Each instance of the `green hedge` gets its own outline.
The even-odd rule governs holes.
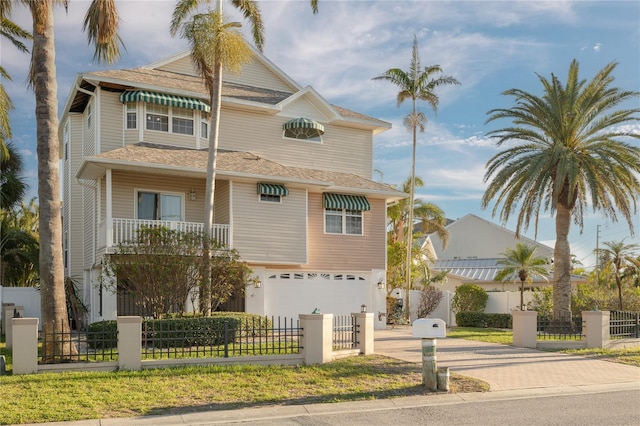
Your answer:
[[[143,320],[143,342],[157,347],[204,346],[215,346],[224,344],[225,338],[224,330],[226,321],[228,343],[243,337],[263,336],[273,327],[272,320],[253,314],[240,313],[216,312],[210,317],[178,317],[154,320],[155,319]],[[97,322],[89,325],[87,336],[88,347],[92,349],[104,349],[117,347],[117,324],[115,320]]]
[[[512,318],[511,314],[484,313],[482,312],[460,312],[456,314],[456,322],[457,326],[464,327],[489,328],[512,329]]]

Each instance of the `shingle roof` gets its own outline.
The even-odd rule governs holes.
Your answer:
[[[126,69],[98,71],[82,74],[86,78],[90,80],[92,76],[98,79],[105,79],[120,80],[122,85],[127,85],[134,87],[141,84],[150,85],[176,90],[202,94],[203,99],[208,98],[208,93],[204,84],[200,77],[147,68]],[[293,93],[286,92],[256,87],[223,81],[222,96],[224,97],[275,105],[290,97]],[[336,105],[331,105],[342,117],[377,122],[384,126],[388,124],[380,120]]]
[[[268,176],[285,181],[289,180],[326,182],[336,187],[351,188],[364,191],[386,192],[401,198],[407,195],[396,190],[389,185],[369,180],[354,174],[286,166],[248,152],[219,150],[217,160],[217,170],[220,175],[229,174],[241,174],[263,176]],[[96,160],[113,160],[119,164],[127,163],[141,166],[147,165],[165,165],[197,171],[206,172],[208,157],[208,150],[201,150],[144,143],[139,143],[114,150],[86,159],[88,163]]]

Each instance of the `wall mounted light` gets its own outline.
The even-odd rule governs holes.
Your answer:
[[[261,288],[262,283],[261,282],[259,279],[256,279],[254,282],[254,288]]]
[[[197,199],[197,195],[195,191],[195,190],[192,189],[189,194],[189,198],[191,201],[195,201]]]
[[[385,288],[385,284],[383,278],[380,278],[377,284],[377,288],[379,289],[383,289]]]
[[[362,304],[361,307],[361,313],[366,313],[367,311],[367,306],[364,304]]]

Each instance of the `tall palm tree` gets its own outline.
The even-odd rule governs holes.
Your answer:
[[[16,48],[22,52],[29,52],[23,41],[31,39],[31,35],[8,18],[11,12],[12,7],[12,3],[8,1],[0,1],[0,36],[10,41]],[[0,162],[9,155],[6,145],[6,143],[11,137],[11,130],[9,118],[9,111],[13,108],[13,104],[6,91],[2,82],[2,77],[11,81],[11,77],[8,73],[5,68],[0,65]]]
[[[624,241],[609,241],[603,243],[605,247],[598,250],[601,260],[600,264],[612,269],[616,285],[618,290],[619,308],[622,312],[623,308],[622,283],[624,275],[634,269],[637,259],[636,260],[637,253],[640,248],[639,244],[625,244]]]
[[[170,31],[173,37],[182,29],[182,37],[189,41],[194,65],[202,77],[209,93],[211,108],[209,145],[205,197],[204,227],[205,233],[203,252],[203,258],[210,259],[213,219],[217,153],[219,144],[219,128],[222,92],[222,70],[235,72],[239,71],[242,65],[251,59],[251,52],[240,33],[236,29],[242,25],[236,22],[227,22],[222,12],[222,0],[218,0],[216,12],[198,13],[200,7],[213,2],[209,0],[179,0],[173,12]],[[232,6],[239,10],[251,24],[251,30],[256,47],[261,51],[264,43],[264,30],[261,13],[257,2],[252,0],[229,0]],[[207,261],[204,265],[201,299],[203,312],[208,315],[211,310],[211,264]],[[314,14],[318,11],[317,0],[312,0],[311,4]]]
[[[404,119],[405,126],[412,131],[412,156],[409,205],[407,236],[407,252],[405,270],[406,277],[405,316],[408,320],[410,315],[409,308],[409,293],[411,286],[411,253],[414,210],[413,202],[415,191],[415,164],[417,140],[417,130],[424,131],[426,120],[425,114],[417,110],[417,101],[426,101],[436,114],[439,99],[435,92],[436,88],[446,85],[456,85],[460,84],[454,77],[443,75],[440,65],[433,65],[421,69],[420,58],[419,54],[417,36],[414,37],[411,61],[408,72],[398,68],[388,69],[385,73],[372,79],[377,80],[386,80],[397,86],[400,90],[397,96],[398,107],[406,100],[410,99],[412,103],[412,111]]]
[[[540,277],[546,280],[550,273],[547,268],[548,260],[543,257],[535,256],[537,248],[523,243],[517,243],[515,249],[507,248],[501,255],[505,257],[497,261],[502,267],[495,276],[496,281],[514,281],[519,278],[521,284],[520,289],[520,310],[524,310],[524,288],[525,282],[531,282],[533,278]]]
[[[590,206],[616,221],[619,214],[625,219],[633,233],[632,220],[640,190],[640,184],[637,177],[640,172],[640,149],[624,141],[625,137],[640,137],[624,129],[623,124],[639,121],[638,108],[615,110],[620,104],[638,96],[638,92],[622,90],[611,86],[616,63],[607,64],[591,81],[579,80],[579,63],[574,59],[569,68],[567,81],[564,86],[553,73],[550,80],[538,75],[544,94],[540,97],[515,88],[502,93],[515,99],[515,107],[489,110],[487,123],[508,118],[513,124],[508,127],[490,131],[489,135],[497,139],[497,147],[509,142],[509,146],[488,160],[484,181],[490,181],[482,199],[482,207],[486,208],[492,200],[496,199],[493,216],[500,212],[501,221],[505,222],[519,209],[516,226],[516,236],[534,220],[536,231],[540,212],[544,210],[555,214],[556,238],[554,253],[553,307],[555,320],[564,321],[571,316],[571,255],[568,236],[572,219],[582,229],[584,212]]]
[[[33,28],[33,41],[29,82],[34,91],[36,103],[35,111],[37,135],[39,219],[40,243],[40,257],[41,309],[44,333],[52,332],[56,327],[58,331],[68,332],[69,326],[65,296],[62,245],[62,231],[58,160],[58,112],[54,33],[53,7],[57,4],[62,4],[66,8],[69,2],[65,0],[16,0],[28,8],[32,18]],[[109,64],[119,58],[118,16],[114,0],[92,0],[84,20],[84,29],[88,35],[89,42],[95,46],[95,59]],[[48,353],[57,353],[64,357],[72,355],[73,345],[64,344]]]

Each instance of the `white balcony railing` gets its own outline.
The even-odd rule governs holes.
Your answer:
[[[114,247],[121,243],[135,240],[137,236],[137,231],[142,227],[166,227],[173,230],[184,232],[203,232],[205,224],[194,222],[150,220],[113,218],[112,221],[112,238],[110,242],[107,242],[107,246]],[[227,224],[214,224],[212,230],[212,237],[219,242],[230,247],[230,226]],[[99,237],[98,241],[102,240]]]

